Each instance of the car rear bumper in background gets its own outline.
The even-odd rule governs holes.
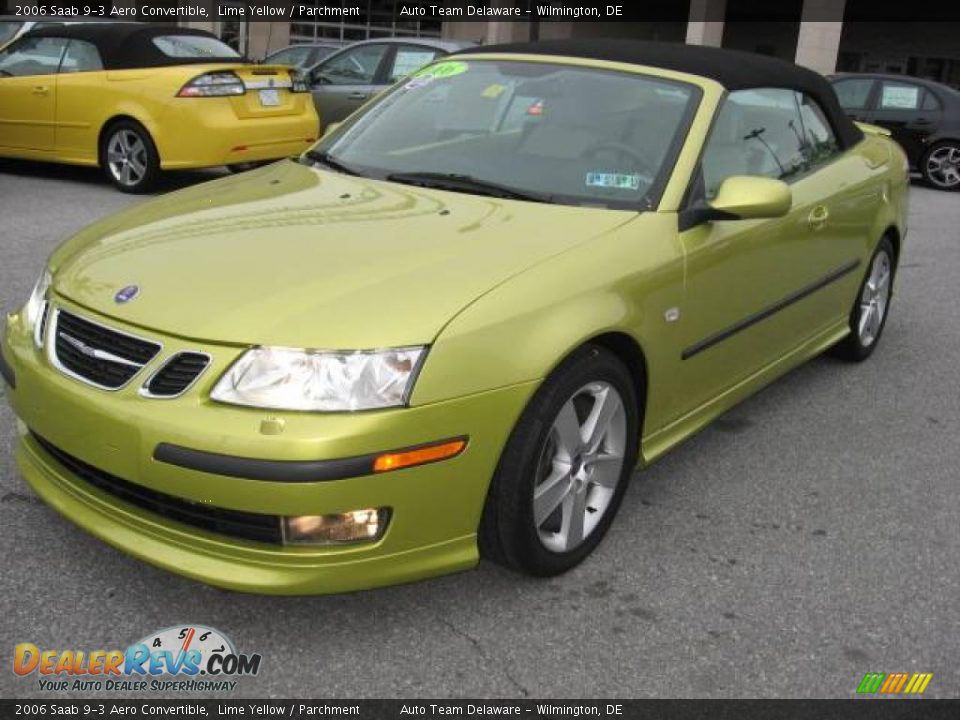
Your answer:
[[[298,101],[299,113],[238,119],[227,98],[193,98],[175,100],[164,114],[160,126],[166,128],[178,128],[177,132],[164,131],[157,134],[156,140],[163,168],[167,170],[209,167],[249,162],[273,160],[302,154],[319,136],[319,120],[309,94],[304,94],[304,99]]]
[[[182,349],[180,339],[149,334],[164,345],[164,351],[124,389],[109,393],[68,377],[52,367],[14,315],[9,318],[1,349],[17,382],[5,390],[18,419],[18,464],[25,479],[46,502],[88,532],[130,554],[175,573],[234,590],[276,594],[306,594],[348,591],[414,580],[471,567],[477,560],[476,533],[488,485],[507,435],[534,388],[533,383],[419,407],[342,415],[270,412],[218,404],[208,400],[208,390],[239,349],[207,347],[215,363],[185,395],[167,400],[144,398],[138,391],[145,377],[170,354]],[[347,459],[435,441],[455,436],[470,438],[463,453],[443,461],[395,471],[325,480],[288,482],[219,475],[156,459],[156,448],[164,442],[206,453],[257,460],[303,462]],[[332,514],[379,507],[391,508],[386,532],[376,541],[346,545],[288,545],[252,540],[224,527],[181,521],[177,512],[230,518]],[[74,309],[120,330],[123,324]]]

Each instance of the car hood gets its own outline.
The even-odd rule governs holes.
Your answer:
[[[321,348],[359,349],[430,343],[449,320],[476,298],[531,266],[637,217],[634,212],[540,204],[425,189],[323,171],[285,160],[257,171],[196,186],[134,207],[89,227],[62,246],[52,257],[55,292],[80,305],[131,324],[184,338],[242,345],[255,344]],[[117,291],[135,284],[140,292],[131,302],[117,303]]]

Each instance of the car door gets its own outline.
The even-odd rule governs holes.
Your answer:
[[[56,130],[55,143],[58,156],[64,159],[87,161],[97,161],[98,134],[108,112],[101,103],[96,102],[95,98],[103,98],[107,83],[100,54],[94,45],[83,40],[71,39],[66,48],[57,78]]]
[[[371,43],[349,47],[327,58],[314,68],[310,75],[313,98],[322,122],[326,123],[342,121],[375,93],[375,83],[386,61],[390,45],[385,43]]]
[[[731,92],[718,114],[702,157],[699,177],[691,195],[691,206],[710,201],[726,178],[745,175],[778,178],[790,185],[794,203],[786,216],[771,219],[711,221],[680,230],[686,262],[686,291],[683,305],[678,309],[677,388],[682,388],[674,409],[682,416],[697,409],[753,375],[785,359],[789,353],[839,321],[849,310],[836,283],[853,278],[857,254],[853,241],[863,230],[864,216],[859,204],[844,205],[866,189],[843,186],[849,182],[843,170],[830,167],[842,157],[828,124],[814,142],[805,126],[801,94],[774,88]]]
[[[875,108],[868,113],[866,121],[889,129],[893,137],[904,149],[914,165],[918,164],[921,157],[927,146],[927,139],[936,132],[941,123],[943,112],[938,98],[924,86],[905,80],[880,79]]]
[[[20,150],[52,151],[55,143],[56,75],[66,44],[65,40],[54,38],[24,38],[0,51],[0,146]]]

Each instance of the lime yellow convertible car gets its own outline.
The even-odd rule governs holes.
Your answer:
[[[134,23],[41,24],[0,51],[0,156],[102,167],[115,186],[126,192],[148,192],[162,171],[227,165],[237,167],[299,154],[316,141],[320,124],[307,86],[289,67],[252,65],[210,33],[186,28]]]
[[[885,135],[848,123],[824,78],[784,62],[714,49],[640,43],[566,41],[478,48],[426,66],[350,117],[301,157],[156,199],[86,228],[57,249],[23,309],[7,318],[2,354],[8,397],[19,420],[19,468],[40,497],[90,533],[146,561],[210,584],[263,593],[326,593],[409,581],[474,566],[481,555],[540,577],[563,572],[590,555],[612,523],[635,467],[650,463],[751,393],[827,348],[852,361],[867,359],[881,339],[906,228],[907,176],[904,154]]]

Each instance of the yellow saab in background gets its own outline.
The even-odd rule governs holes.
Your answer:
[[[53,25],[33,30],[0,51],[0,156],[102,167],[119,190],[135,193],[149,191],[163,171],[262,162],[299,154],[318,138],[319,122],[308,88],[289,67],[251,64],[214,36],[203,31],[170,26],[123,23]]]

